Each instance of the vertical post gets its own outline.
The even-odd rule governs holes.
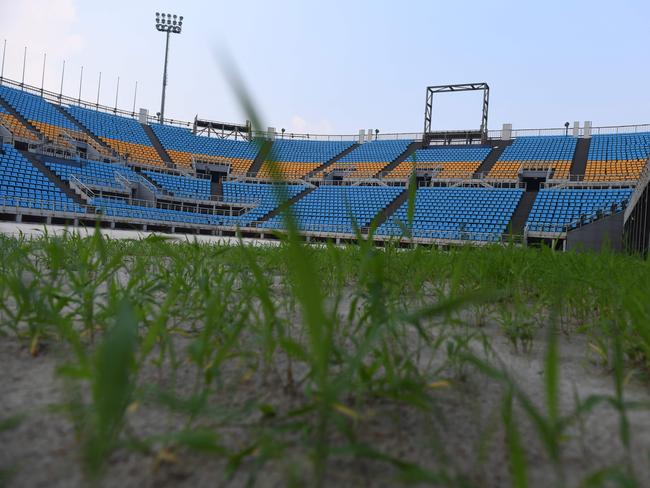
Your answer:
[[[46,53],[44,53],[43,64],[42,71],[41,90],[41,96],[43,96],[44,88],[44,78],[45,74],[46,58]]]
[[[166,43],[164,63],[163,83],[162,90],[162,95],[160,115],[160,123],[163,124],[164,122],[165,94],[167,82],[167,71],[168,57],[170,34],[169,29],[166,33]]]
[[[120,82],[120,78],[118,75],[117,82],[116,90],[115,103],[114,109],[115,113],[117,111],[118,99]]]
[[[98,86],[96,102],[96,108],[98,108],[100,95],[101,81],[102,76],[102,72],[99,73]]]
[[[80,81],[79,86],[79,90],[78,103],[82,102],[81,101],[82,90],[83,72],[84,67],[82,66],[81,65]]]
[[[431,116],[432,111],[431,104],[432,98],[431,89],[427,87],[426,93],[425,110],[425,117],[423,133],[425,137],[430,130]]]
[[[63,86],[64,82],[65,66],[65,60],[63,60],[62,70],[61,79],[60,90],[59,99],[61,102],[62,96]]]
[[[138,81],[136,81],[135,84],[134,96],[133,101],[133,114],[135,114],[136,104],[137,93],[138,85]]]
[[[489,87],[486,83],[483,90],[483,105],[481,127],[481,142],[485,144],[488,138],[488,125],[489,103]]]
[[[25,73],[26,57],[27,51],[27,46],[25,46],[24,51],[23,63],[22,74],[21,89],[24,85]]]
[[[6,49],[7,41],[5,38],[3,48],[2,63],[0,71],[0,84],[2,83],[4,75],[4,69],[5,61]]]

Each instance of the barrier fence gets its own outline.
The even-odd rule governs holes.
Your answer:
[[[58,105],[73,105],[115,115],[138,119],[140,115],[133,110],[126,110],[97,103],[65,95],[16,81],[6,78],[0,78],[0,84],[24,91],[43,98],[49,102]],[[359,134],[318,134],[287,132],[282,133],[275,133],[275,139],[292,139],[322,141],[346,141],[355,142],[359,140]],[[636,124],[634,125],[606,126],[591,127],[591,135],[612,134],[630,134],[644,132],[650,132],[650,124]],[[535,136],[556,136],[573,135],[573,129],[560,128],[514,129],[510,132],[512,137]],[[370,140],[404,140],[421,141],[425,137],[422,132],[399,133],[395,132],[389,133],[373,132]],[[171,118],[164,118],[164,124],[191,129],[195,123]],[[262,130],[251,131],[252,138],[268,138],[270,132]],[[488,138],[493,139],[502,139],[502,130],[488,130]],[[147,119],[148,123],[159,123],[158,117],[149,115]],[[438,134],[456,134],[464,131],[437,131]],[[586,134],[585,127],[580,127],[578,137],[584,137]],[[466,131],[469,134],[477,131]],[[364,139],[368,137],[366,132]]]

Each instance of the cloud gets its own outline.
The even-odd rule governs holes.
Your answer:
[[[333,124],[328,119],[322,119],[317,122],[313,123],[298,115],[294,115],[291,119],[287,132],[302,133],[325,134],[332,134],[334,130]]]
[[[22,73],[24,46],[28,47],[25,80],[27,84],[40,85],[43,57],[43,53],[47,53],[46,86],[50,86],[60,75],[61,62],[82,50],[84,45],[83,38],[76,30],[78,23],[77,9],[74,0],[0,0],[0,9],[3,13],[0,17],[0,31],[2,35],[0,42],[7,40],[7,46],[5,66],[5,76],[20,80]]]

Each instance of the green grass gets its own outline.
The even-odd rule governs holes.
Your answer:
[[[155,458],[195,451],[226,462],[225,476],[245,476],[254,484],[268,466],[282,464],[286,484],[324,485],[334,474],[332,460],[366,461],[390,466],[396,481],[463,486],[470,482],[452,461],[425,466],[394,452],[384,452],[363,436],[377,405],[393,405],[408,412],[435,415],[448,390],[461,387],[468,374],[477,372],[503,386],[498,428],[504,431],[513,486],[527,486],[531,460],[521,429],[529,422],[550,461],[558,487],[567,484],[562,445],[569,431],[599,405],[609,404],[619,416],[619,438],[626,451],[631,445],[630,411],[648,408],[625,400],[626,379],[632,371],[643,380],[650,366],[650,274],[647,262],[620,255],[567,254],[513,247],[461,248],[451,250],[376,248],[369,242],[350,247],[309,247],[300,242],[292,226],[279,248],[221,247],[192,243],[178,244],[155,238],[138,241],[111,241],[97,234],[90,238],[46,236],[32,241],[0,238],[0,336],[21,340],[35,356],[47,353],[47,346],[60,346],[69,352],[57,371],[68,393],[57,411],[75,427],[81,466],[89,478],[101,477],[115,452],[131,450]],[[583,354],[612,376],[612,395],[578,399],[570,411],[562,408],[558,385],[563,372],[559,352],[566,335],[584,334],[588,342]],[[537,403],[494,356],[486,329],[492,323],[521,355],[540,347],[544,352],[544,402]],[[598,467],[584,482],[591,487],[616,479],[638,484],[630,452],[622,452],[614,465]],[[170,419],[154,433],[141,434],[130,422],[130,411],[162,411]],[[280,401],[263,388],[243,403],[221,401],[251,382],[276,385],[290,401]],[[227,433],[234,426],[243,433],[236,443]],[[431,458],[438,455],[433,442]]]

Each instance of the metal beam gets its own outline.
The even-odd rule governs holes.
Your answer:
[[[428,138],[427,136],[432,133],[431,127],[432,123],[432,112],[434,95],[441,93],[450,93],[472,91],[483,91],[483,102],[481,122],[480,128],[481,138],[483,142],[487,142],[489,104],[489,85],[484,82],[480,83],[454,84],[445,85],[429,86],[426,90],[425,118],[424,125],[424,138],[426,143]]]

